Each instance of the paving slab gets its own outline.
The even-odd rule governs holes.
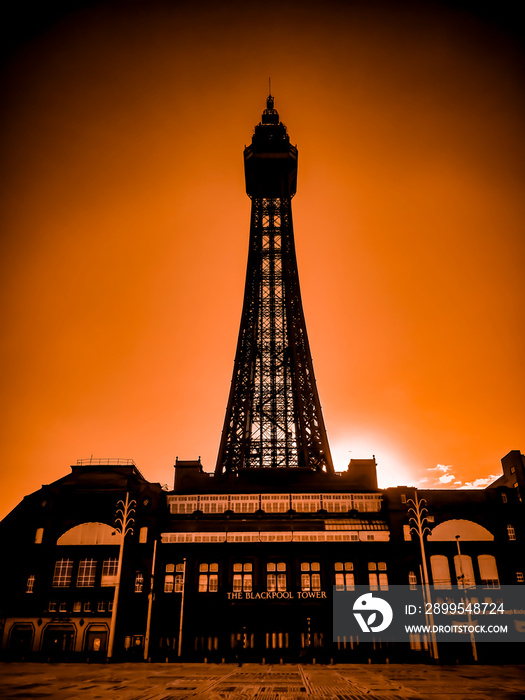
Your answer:
[[[51,700],[525,700],[525,666],[480,666],[368,665],[268,665],[246,664],[241,667],[230,664],[66,664],[33,663],[0,663],[0,700],[21,700],[41,698]]]

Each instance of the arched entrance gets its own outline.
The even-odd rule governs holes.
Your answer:
[[[42,650],[43,656],[53,661],[64,660],[70,655],[74,647],[75,633],[75,629],[73,625],[69,624],[50,624],[45,630],[43,635]]]
[[[33,626],[29,623],[24,623],[22,624],[16,624],[12,627],[9,640],[9,650],[12,656],[18,659],[25,659],[31,653],[33,645],[34,631]]]

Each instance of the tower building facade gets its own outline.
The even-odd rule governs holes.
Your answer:
[[[445,592],[468,578],[470,593],[485,601],[497,598],[500,584],[525,585],[524,455],[515,449],[503,459],[504,475],[485,490],[420,490],[413,487],[378,488],[375,459],[351,459],[346,472],[334,472],[315,381],[301,301],[294,245],[291,205],[297,182],[297,155],[270,97],[250,144],[244,154],[247,193],[252,203],[246,288],[232,382],[215,472],[206,472],[199,460],[176,460],[173,490],[146,480],[132,460],[79,460],[68,475],[28,495],[0,524],[0,556],[7,575],[0,578],[0,659],[77,660],[232,661],[240,649],[246,659],[264,663],[294,661],[354,662],[422,660],[438,659],[426,636],[415,634],[395,645],[355,630],[333,637],[332,606],[334,591],[363,586],[379,593],[396,584],[410,586],[415,598],[427,567],[431,583]],[[479,651],[479,660],[523,659],[522,645],[499,645]],[[412,524],[410,502],[425,502],[425,552]],[[472,661],[471,645],[442,645],[439,660]],[[123,504],[133,504],[132,526],[125,528],[121,517]]]
[[[333,473],[333,466],[314,374],[301,298],[294,241],[291,202],[297,187],[297,148],[292,145],[270,95],[260,123],[256,126],[251,145],[244,150],[246,190],[252,201],[249,250],[243,310],[232,382],[215,474],[237,472],[246,469],[303,468]]]

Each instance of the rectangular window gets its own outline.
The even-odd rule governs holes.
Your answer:
[[[56,561],[52,583],[53,587],[68,587],[71,583],[73,564],[73,560],[67,559],[62,559],[57,561]]]
[[[118,558],[111,558],[103,561],[102,569],[101,582],[101,586],[115,586],[117,582],[118,562]]]
[[[286,562],[280,562],[278,563],[272,562],[267,563],[267,591],[277,591],[282,592],[287,590]]]
[[[26,593],[33,593],[34,591],[35,575],[30,575],[27,580],[26,585]]]
[[[48,611],[51,612],[56,612],[57,608],[57,604],[56,601],[50,601],[48,607]]]
[[[386,562],[368,562],[369,578],[369,585],[371,590],[388,590],[388,577],[386,571],[387,567]],[[379,574],[375,573],[379,570]]]
[[[59,605],[59,612],[67,612],[67,609],[66,602],[61,602]]]
[[[302,591],[321,591],[320,565],[319,562],[301,562],[301,587]]]
[[[516,540],[515,530],[513,526],[509,524],[507,526],[508,539],[511,540]]]
[[[90,559],[85,559],[80,561],[79,566],[77,578],[77,587],[92,587],[95,585],[96,567],[96,560]]]
[[[233,563],[233,592],[252,591],[252,576],[253,564],[248,562],[249,563]]]
[[[335,584],[337,590],[354,590],[355,584],[353,569],[353,562],[335,562],[334,566],[335,574]]]
[[[36,532],[35,533],[35,538],[34,543],[36,544],[40,544],[42,543],[44,530],[43,528],[37,528]]]
[[[73,603],[73,612],[81,612],[81,602],[79,601],[77,601]]]
[[[409,524],[404,524],[403,527],[403,532],[404,540],[407,541],[411,541],[412,537],[411,532],[411,528]]]
[[[410,571],[408,575],[410,589],[412,590],[416,590],[417,588],[417,579],[416,575],[414,571]]]
[[[143,593],[144,578],[143,574],[140,572],[136,572],[135,577],[135,581],[134,592],[137,593]]]
[[[219,571],[218,563],[204,563],[199,565],[199,569],[198,592],[218,592],[218,569]]]
[[[478,555],[478,564],[482,585],[486,588],[500,588],[499,580],[499,576],[495,557],[491,555]]]
[[[146,527],[142,527],[141,529],[140,527],[139,538],[139,543],[147,543],[148,533],[148,528]]]
[[[84,604],[84,612],[91,612],[91,603],[90,601],[86,601]]]
[[[460,588],[468,588],[475,587],[475,580],[473,566],[471,557],[468,555],[456,555],[454,558],[455,569],[456,573],[457,583]]]
[[[174,574],[167,574],[165,575],[164,584],[164,592],[167,593],[172,593],[174,589]]]
[[[180,594],[183,590],[184,566],[184,563],[178,563],[176,566],[176,571],[174,585],[174,591]]]
[[[521,583],[520,584],[525,582],[525,576],[524,572],[516,572],[516,577],[517,583]]]

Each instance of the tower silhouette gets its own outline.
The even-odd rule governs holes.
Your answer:
[[[252,201],[249,249],[243,309],[232,381],[216,468],[216,475],[250,469],[296,468],[333,473],[333,466],[313,369],[301,299],[293,232],[291,201],[297,186],[297,148],[291,145],[287,131],[274,107],[274,99],[270,94],[260,123],[256,126],[251,145],[244,149],[246,191]]]

